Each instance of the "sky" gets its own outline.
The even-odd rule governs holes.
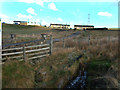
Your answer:
[[[96,27],[100,27],[117,28],[118,26],[118,0],[68,0],[70,1],[66,0],[1,0],[0,3],[0,16],[2,20],[2,22],[11,23],[13,23],[14,20],[26,21],[33,22],[39,22],[40,24],[49,26],[51,23],[54,24],[70,24],[73,29],[74,25],[89,25],[87,24],[93,25]],[[89,19],[90,22],[88,22],[88,14],[90,14]]]

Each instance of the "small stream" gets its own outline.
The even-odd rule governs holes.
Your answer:
[[[68,88],[80,88],[84,89],[86,85],[87,72],[85,71],[81,71],[80,69],[78,76],[71,82],[70,83],[67,87]]]
[[[81,64],[80,63],[79,68],[77,71],[77,75],[72,79],[74,80],[72,80],[67,84],[66,88],[78,88],[85,89],[86,85],[87,73],[87,71],[85,71],[85,67]],[[77,57],[76,60],[78,60],[84,55],[81,55]],[[87,63],[84,63],[85,66]]]

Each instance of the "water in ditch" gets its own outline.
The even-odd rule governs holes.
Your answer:
[[[71,82],[69,84],[67,87],[68,88],[79,88],[84,89],[86,85],[87,72],[86,71],[82,71],[80,70],[77,77]]]

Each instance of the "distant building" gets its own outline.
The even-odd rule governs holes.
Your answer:
[[[28,22],[27,25],[35,25],[40,26],[39,22]]]
[[[21,25],[41,25],[37,22],[33,22],[21,21],[14,21],[13,20],[14,24]]]
[[[27,21],[14,21],[13,20],[14,24],[21,25],[27,25]]]
[[[51,29],[52,28],[59,29],[70,29],[70,25],[64,24],[50,24]]]
[[[82,30],[91,29],[95,27],[92,25],[74,25],[74,29],[78,29]]]

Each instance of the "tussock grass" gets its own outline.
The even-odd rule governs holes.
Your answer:
[[[106,30],[103,34],[103,32],[100,32],[99,35],[97,32],[90,32],[91,34],[91,38],[92,36],[90,43],[90,45],[85,48],[83,48],[87,50],[86,52],[88,57],[90,57],[89,60],[87,67],[88,69],[87,68],[88,73],[87,84],[87,88],[91,88],[93,86],[89,86],[92,84],[90,83],[94,83],[94,87],[96,85],[98,85],[102,88],[106,87],[106,88],[110,87],[114,88],[118,87],[118,83],[119,81],[118,77],[120,77],[120,74],[118,73],[120,70],[119,71],[118,66],[119,58],[120,58],[118,54],[118,47],[119,49],[118,44],[119,44],[118,41],[118,37],[115,37],[119,34],[115,32],[108,32],[107,34]],[[104,78],[105,82],[109,82],[110,83],[105,85],[103,85],[103,84],[101,80],[101,79],[96,80],[98,79],[96,78],[99,78],[100,77]],[[108,37],[108,36],[110,35],[110,41]],[[95,36],[97,35],[98,34],[97,39],[96,38]],[[86,46],[82,45],[80,46],[84,47]],[[109,84],[111,83],[113,82],[115,84]],[[112,69],[112,70],[110,69],[111,67]],[[106,76],[106,78],[103,77]],[[109,77],[109,81],[108,79]],[[95,81],[97,80],[97,82]],[[113,86],[110,86],[111,85]]]
[[[32,66],[27,63],[23,62],[15,61],[8,61],[3,65],[2,72],[2,87],[5,88],[33,88],[34,86],[34,70]]]
[[[117,31],[113,32],[114,31],[88,31],[85,33],[86,32],[81,32],[81,35],[75,38],[66,39],[65,42],[65,47],[68,48],[75,48],[76,51],[82,51],[80,52],[84,53],[84,57],[82,58],[83,62],[87,62],[89,64],[87,65],[88,71],[87,69],[88,73],[87,86],[88,88],[92,87],[88,85],[91,83],[89,83],[92,79],[105,76],[106,74],[107,76],[105,77],[112,77],[108,80],[112,79],[111,80],[115,81],[115,83],[113,83],[117,85],[113,85],[113,89],[114,87],[119,85],[117,84],[120,79],[119,80],[120,74],[120,70],[118,69],[119,65],[118,64],[119,60],[118,51],[118,33]],[[62,47],[62,42],[54,46]],[[90,43],[88,46],[88,35],[90,35]],[[115,67],[111,69],[113,70],[108,70],[112,67]],[[109,86],[111,84],[108,84],[108,88]]]

